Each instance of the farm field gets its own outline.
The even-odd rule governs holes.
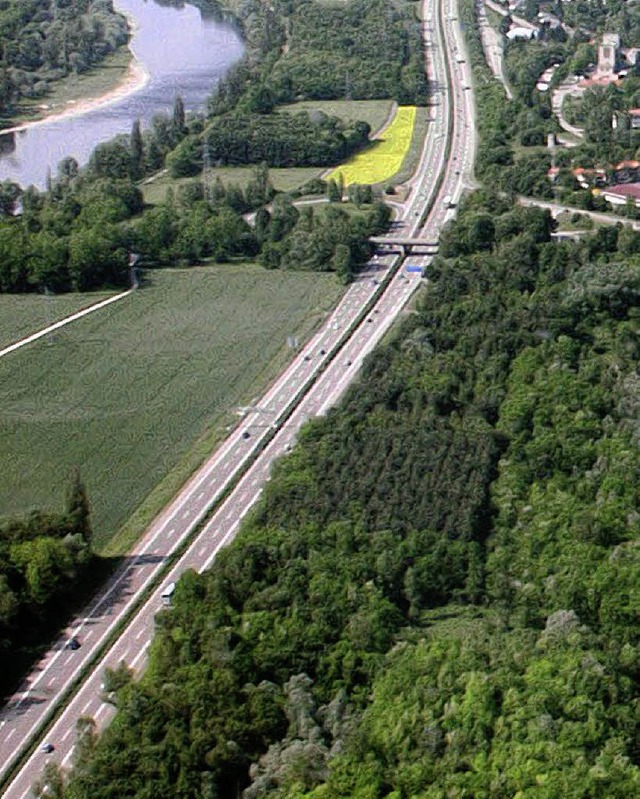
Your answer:
[[[374,184],[389,180],[400,170],[411,145],[416,114],[416,108],[412,106],[404,106],[398,108],[396,115],[391,123],[371,146],[364,151],[353,156],[349,161],[333,170],[326,178],[336,180],[342,175],[345,186],[353,183],[368,184]]]
[[[1,349],[58,321],[63,318],[112,296],[118,292],[103,291],[98,292],[79,294],[49,295],[24,294],[14,295],[0,294],[0,349]]]
[[[304,110],[309,111],[319,110],[330,116],[335,116],[348,121],[356,121],[360,120],[368,123],[375,134],[386,122],[393,108],[393,100],[337,100],[325,101],[313,100],[300,102],[282,106],[280,110],[293,113]]]
[[[148,285],[125,299],[58,331],[53,343],[36,342],[0,360],[0,470],[0,515],[26,512],[32,508],[61,507],[73,468],[78,465],[89,495],[97,550],[104,551],[115,533],[168,473],[174,477],[169,495],[154,493],[157,507],[146,507],[146,521],[160,509],[222,434],[225,425],[236,420],[233,408],[253,401],[292,355],[286,348],[286,337],[293,334],[303,341],[336,302],[343,288],[329,275],[264,270],[256,265],[234,264],[147,273]]]

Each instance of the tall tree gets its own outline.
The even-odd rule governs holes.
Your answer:
[[[175,136],[179,136],[185,131],[185,112],[184,103],[181,96],[177,95],[174,102],[173,111],[173,126]]]
[[[85,487],[80,474],[79,469],[75,469],[67,500],[67,513],[75,531],[82,534],[85,540],[89,541],[91,537],[90,509]]]
[[[141,135],[140,119],[136,118],[133,123],[131,131],[130,140],[131,176],[134,180],[141,177],[143,170],[144,154],[142,134]]]

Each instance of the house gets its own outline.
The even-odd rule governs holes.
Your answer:
[[[513,27],[507,32],[506,36],[510,41],[519,40],[530,40],[536,37],[536,31],[528,28],[522,27]]]
[[[628,183],[626,184],[617,184],[609,187],[601,191],[601,196],[613,205],[621,206],[626,204],[629,199],[633,200],[636,206],[640,208],[640,183]]]
[[[606,185],[607,175],[605,168],[583,168],[579,167],[572,170],[573,175],[582,188],[590,188],[594,186],[601,186]]]

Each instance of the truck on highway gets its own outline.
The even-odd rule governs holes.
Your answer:
[[[448,194],[444,196],[443,201],[443,205],[447,208],[451,208],[455,207],[455,202],[454,204],[452,197]]]

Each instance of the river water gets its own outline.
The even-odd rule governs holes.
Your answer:
[[[232,26],[204,17],[196,7],[186,4],[179,8],[159,5],[151,0],[114,0],[114,8],[135,21],[130,47],[139,63],[149,76],[147,83],[135,92],[113,103],[76,116],[45,122],[14,133],[0,134],[0,180],[10,179],[25,187],[31,184],[44,189],[48,168],[55,177],[58,163],[67,156],[72,156],[82,165],[86,163],[94,147],[120,133],[129,133],[135,119],[140,118],[143,128],[159,112],[171,113],[176,95],[180,94],[187,111],[201,110],[220,76],[242,55],[243,47],[240,38]]]

